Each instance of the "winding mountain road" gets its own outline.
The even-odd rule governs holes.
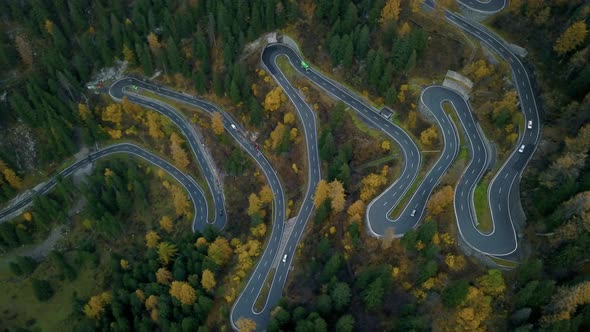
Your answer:
[[[311,214],[313,209],[313,204],[310,199],[303,204],[296,222],[299,228],[290,233],[298,236],[297,240],[289,240],[284,252],[280,252],[280,241],[285,229],[285,214],[286,210],[284,192],[277,175],[270,163],[261,152],[257,150],[247,137],[247,133],[230,115],[211,103],[201,99],[141,80],[127,77],[116,82],[111,89],[111,94],[119,98],[125,93],[130,100],[151,108],[158,107],[157,111],[166,114],[173,111],[179,118],[179,123],[184,120],[176,109],[165,103],[133,93],[129,93],[129,87],[134,86],[184,104],[199,108],[210,115],[218,111],[222,116],[225,130],[256,162],[266,177],[273,193],[273,219],[272,230],[264,251],[250,276],[249,280],[232,307],[230,318],[235,328],[235,322],[242,317],[247,317],[256,321],[259,326],[264,326],[268,319],[270,310],[282,295],[282,291],[298,239],[302,234],[304,224]],[[268,275],[272,269],[276,269],[275,276],[266,300],[267,306],[260,312],[255,312],[254,306]],[[282,262],[282,257],[286,252],[289,258],[288,264]],[[319,179],[319,174],[310,173],[310,178],[315,178]],[[314,114],[309,110],[308,116]],[[315,134],[315,120],[313,126]]]
[[[141,80],[127,77],[117,81],[109,89],[112,98],[119,101],[125,96],[131,101],[152,109],[164,115],[179,127],[187,139],[203,173],[213,197],[215,216],[207,219],[207,202],[201,189],[191,177],[183,173],[166,161],[135,145],[124,143],[104,148],[73,164],[59,174],[66,176],[96,159],[115,153],[126,153],[136,155],[165,170],[174,177],[187,189],[195,207],[194,229],[202,229],[208,222],[222,229],[227,222],[222,188],[214,166],[206,154],[192,126],[177,109],[164,102],[135,93],[130,87],[135,86],[175,101],[199,108],[209,114],[219,112],[222,116],[225,130],[245,152],[255,160],[267,179],[273,194],[273,219],[272,230],[260,259],[231,310],[230,319],[235,329],[237,320],[243,317],[254,320],[259,328],[265,327],[270,319],[270,312],[281,296],[297,246],[313,210],[313,194],[321,176],[321,166],[318,155],[316,115],[306,102],[304,96],[291,85],[277,64],[278,57],[286,57],[295,71],[334,98],[342,101],[369,123],[397,142],[403,154],[403,164],[398,178],[368,205],[366,215],[367,229],[376,237],[384,236],[390,227],[397,237],[416,227],[424,215],[426,202],[442,177],[453,163],[459,152],[459,137],[456,125],[442,107],[446,101],[451,104],[459,119],[469,145],[470,161],[455,188],[454,201],[456,220],[461,238],[474,250],[489,256],[512,258],[519,247],[513,217],[520,212],[519,181],[540,140],[542,124],[531,83],[526,69],[519,58],[513,54],[507,43],[484,27],[448,10],[445,17],[450,23],[487,45],[510,65],[513,79],[520,101],[520,107],[525,118],[516,147],[497,171],[488,188],[488,201],[494,229],[487,234],[478,230],[473,198],[475,188],[490,165],[490,148],[466,100],[455,91],[436,85],[425,88],[420,97],[421,104],[433,115],[443,140],[443,148],[437,160],[418,183],[419,170],[423,165],[420,152],[410,136],[402,129],[379,114],[378,110],[360,96],[312,68],[304,69],[300,66],[302,55],[284,43],[267,44],[261,55],[261,63],[280,86],[295,107],[305,135],[308,175],[306,192],[301,207],[290,232],[285,233],[285,197],[279,178],[269,162],[248,139],[248,133],[227,113],[207,101]],[[507,3],[503,0],[478,1],[474,0],[458,0],[461,4],[477,10],[493,13],[502,9]],[[272,279],[263,308],[259,311],[255,310],[255,304],[263,289],[268,277],[272,272]],[[31,202],[30,196],[0,213],[0,219]],[[397,217],[391,214],[406,195],[412,195]],[[56,183],[53,177],[37,191],[41,194],[48,192]],[[423,3],[427,7],[435,6],[433,0],[428,0]],[[413,192],[408,191],[414,186],[418,188]]]
[[[115,154],[126,154],[136,156],[162,169],[177,180],[187,191],[194,206],[193,231],[197,225],[206,223],[207,219],[207,203],[203,192],[196,182],[189,176],[181,171],[172,164],[143,148],[130,143],[119,143],[98,150],[98,151],[91,153],[83,159],[77,161],[57,174],[62,177],[67,177],[98,159]],[[31,195],[24,198],[14,205],[0,212],[0,220],[18,210],[26,206],[32,202],[34,195]],[[34,192],[35,195],[46,195],[57,183],[57,178],[55,175]]]
[[[176,125],[187,139],[187,141],[198,163],[204,177],[212,194],[214,206],[214,215],[211,220],[206,223],[214,225],[220,229],[224,228],[227,222],[227,215],[225,208],[223,189],[215,172],[211,161],[204,152],[204,147],[199,142],[198,137],[191,123],[186,119],[182,115],[178,110],[170,105],[155,99],[146,97],[133,92],[130,86],[135,86],[144,88],[144,84],[149,87],[153,87],[139,80],[128,78],[123,78],[115,82],[110,86],[109,91],[110,96],[115,100],[121,102],[125,95],[130,101],[151,109],[161,114],[166,117]],[[206,224],[199,224],[197,229],[203,230]]]

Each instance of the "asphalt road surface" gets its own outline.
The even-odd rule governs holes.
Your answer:
[[[206,199],[201,189],[192,178],[181,171],[173,165],[143,148],[133,144],[127,143],[120,143],[103,148],[72,164],[57,174],[65,178],[98,159],[114,154],[127,154],[136,156],[162,169],[177,180],[187,191],[193,204],[194,208],[193,231],[196,225],[206,223],[207,217]],[[32,195],[22,199],[16,204],[0,212],[0,220],[15,211],[31,203],[34,195]],[[57,177],[53,177],[37,190],[35,194],[43,195],[49,192],[57,183]]]
[[[502,10],[506,5],[506,0],[457,0],[458,3],[472,10],[478,11],[487,15],[496,13]]]
[[[281,237],[284,231],[286,206],[283,189],[276,173],[269,162],[264,156],[248,138],[246,132],[230,115],[211,103],[196,97],[174,91],[168,88],[133,78],[125,78],[115,83],[115,89],[111,92],[114,98],[122,98],[122,92],[127,91],[126,95],[132,101],[151,108],[159,107],[158,111],[165,114],[167,108],[171,111],[178,111],[166,104],[128,92],[129,87],[133,85],[175,101],[199,108],[211,115],[216,111],[222,115],[225,130],[239,145],[246,152],[255,160],[265,175],[273,194],[273,227],[268,241],[258,263],[251,274],[247,284],[235,302],[230,314],[232,325],[241,317],[247,317],[256,321],[258,326],[265,326],[269,318],[270,310],[282,295],[282,291],[293,253],[298,240],[291,241],[291,245],[287,244],[285,252],[279,252]],[[275,281],[268,294],[267,301],[268,305],[261,312],[255,313],[254,305],[262,289],[267,275],[276,268]],[[302,207],[300,219],[307,220],[313,209],[309,203]],[[282,262],[282,258],[286,253],[289,258],[288,264]],[[291,234],[302,236],[302,226],[297,233],[295,229]],[[315,176],[319,179],[319,173]]]
[[[398,179],[368,205],[367,212],[367,226],[374,236],[383,236],[389,227],[398,236],[415,227],[423,216],[427,199],[458,154],[459,140],[457,129],[442,107],[443,102],[451,102],[469,142],[470,161],[456,187],[454,202],[460,234],[467,244],[477,251],[493,256],[510,256],[518,249],[518,243],[512,216],[520,206],[518,183],[525,167],[538,145],[542,129],[540,115],[526,69],[503,40],[480,25],[467,20],[458,14],[446,12],[446,20],[491,47],[510,65],[525,120],[516,148],[501,167],[489,185],[488,198],[493,224],[493,231],[487,235],[478,230],[473,204],[473,191],[488,166],[489,148],[475,120],[467,102],[455,92],[440,86],[432,86],[425,89],[421,96],[421,102],[433,114],[443,138],[443,149],[439,158],[420,182],[414,193],[408,193],[418,175],[422,162],[418,148],[406,132],[381,116],[369,103],[340,84],[324,76],[313,69],[305,70],[300,67],[301,58],[295,50],[284,44],[270,44],[263,51],[261,60],[263,65],[283,89],[295,107],[304,130],[308,155],[308,178],[306,195],[286,244],[281,253],[280,240],[284,230],[285,210],[283,189],[275,172],[268,161],[247,138],[245,130],[229,115],[214,105],[203,100],[137,79],[127,78],[118,81],[110,88],[112,97],[119,100],[125,94],[132,101],[153,109],[165,115],[181,128],[198,159],[214,197],[216,211],[224,209],[223,194],[212,170],[207,171],[209,163],[200,151],[199,145],[189,123],[172,107],[164,103],[137,95],[128,89],[132,85],[199,108],[210,114],[217,112],[222,114],[225,129],[257,163],[267,178],[273,194],[273,227],[266,247],[248,282],[232,308],[230,319],[233,325],[241,317],[253,319],[259,328],[266,326],[270,317],[270,311],[280,297],[298,243],[313,209],[313,193],[320,178],[320,166],[317,149],[317,127],[315,115],[304,99],[287,80],[276,64],[276,58],[286,56],[295,70],[335,98],[341,100],[374,126],[380,129],[399,144],[404,156],[404,162]],[[193,180],[163,160],[138,147],[127,147],[135,151],[112,150],[111,153],[133,153],[169,171],[190,193],[196,209],[200,207],[207,211],[204,196]],[[263,310],[256,312],[254,305],[271,270],[275,272]],[[412,195],[400,214],[394,219],[390,218],[391,212],[407,193]],[[500,4],[499,10],[505,6],[504,1],[491,1],[487,3],[475,1],[475,5],[490,11]],[[61,171],[65,177],[89,161],[82,160]],[[43,194],[55,184],[53,178],[39,190]],[[214,225],[223,227],[226,223],[217,212]],[[200,224],[206,224],[206,214],[195,212],[195,218],[205,218]],[[94,153],[108,155],[107,149],[115,149],[115,145]],[[432,7],[432,0],[427,0],[424,4]],[[2,211],[0,218],[10,212]]]
[[[131,87],[136,85],[137,89],[146,87],[150,88],[154,86],[132,78],[123,78],[112,84],[109,89],[109,93],[114,100],[119,101],[125,96],[132,102],[136,103],[156,111],[169,119],[178,127],[186,138],[189,145],[198,163],[202,173],[205,178],[213,197],[215,215],[206,223],[197,225],[197,229],[202,231],[207,224],[212,224],[220,229],[224,228],[227,222],[227,214],[225,209],[223,189],[214,171],[214,167],[211,161],[204,152],[204,147],[198,143],[198,137],[191,123],[183,117],[181,113],[173,107],[160,101],[137,94]]]
[[[494,228],[493,234],[501,228],[507,230],[512,227],[512,234],[504,233],[506,237],[511,236],[512,240],[495,243],[491,240],[484,241],[482,235],[471,238],[462,233],[463,239],[473,248],[485,254],[496,256],[509,256],[515,253],[518,248],[517,234],[515,230],[513,217],[520,214],[520,200],[519,183],[524,170],[538,146],[542,132],[541,114],[536,102],[536,97],[527,71],[521,60],[512,52],[508,44],[498,36],[479,24],[470,21],[455,13],[447,12],[446,19],[451,23],[486,44],[508,63],[512,71],[512,78],[518,94],[521,110],[525,119],[524,127],[520,129],[520,136],[515,148],[496,174],[490,183],[488,191],[488,202],[491,212]],[[519,151],[522,146],[522,152]],[[495,237],[487,237],[491,239]]]

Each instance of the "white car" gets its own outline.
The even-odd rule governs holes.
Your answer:
[[[414,209],[411,213],[411,217],[414,217],[416,213],[416,209]]]
[[[287,259],[287,258],[288,257],[286,253],[283,257],[282,262],[285,263]]]
[[[527,124],[527,128],[529,129],[533,129],[532,128],[533,125],[532,120],[529,120]]]
[[[519,153],[523,153],[525,148],[525,147],[524,143],[523,146],[522,144],[518,150]]]
[[[233,124],[231,124],[231,128],[235,130],[236,130],[236,126]]]

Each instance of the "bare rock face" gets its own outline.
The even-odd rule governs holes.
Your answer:
[[[37,160],[37,142],[31,128],[24,124],[17,124],[17,125],[7,130],[0,134],[0,148],[6,151],[14,151],[14,160],[18,167],[19,171],[30,171],[35,169],[38,165]]]

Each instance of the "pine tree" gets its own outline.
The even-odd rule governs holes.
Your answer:
[[[344,68],[348,70],[349,69],[351,68],[353,59],[354,51],[352,40],[348,35],[345,35],[342,40],[341,45],[344,48],[341,50],[342,54],[342,61]]]

